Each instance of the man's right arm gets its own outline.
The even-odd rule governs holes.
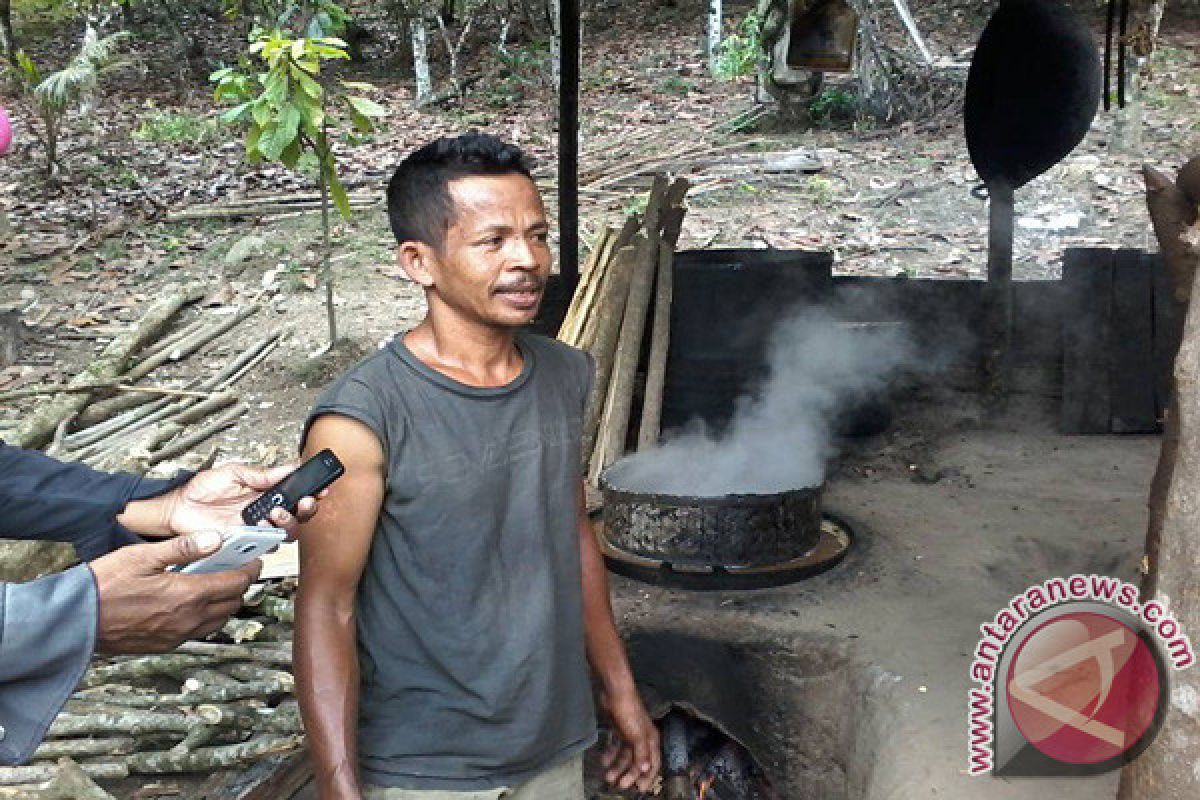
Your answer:
[[[320,515],[304,526],[300,535],[300,579],[297,597],[294,657],[298,696],[312,758],[318,795],[323,800],[357,800],[362,796],[357,775],[357,725],[359,680],[354,612],[355,597],[383,501],[385,482],[385,460],[382,446],[374,433],[364,424],[339,414],[323,414],[311,424],[304,446],[305,459],[327,447],[334,450],[345,467],[345,474],[330,487],[329,494],[322,502]]]

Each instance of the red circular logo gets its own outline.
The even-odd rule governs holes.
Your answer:
[[[1027,742],[1048,757],[1067,764],[1095,764],[1119,757],[1138,744],[1153,722],[1160,705],[1165,678],[1150,644],[1127,624],[1098,612],[1072,612],[1057,617],[1036,628],[1021,644],[1010,665],[1005,685],[1012,719]]]

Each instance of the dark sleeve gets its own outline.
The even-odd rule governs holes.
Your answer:
[[[368,427],[380,441],[386,460],[395,444],[396,431],[392,429],[399,421],[394,414],[389,414],[379,393],[363,380],[354,376],[348,376],[332,386],[317,399],[307,417],[300,443],[302,451],[312,423],[320,416],[327,414],[336,414],[352,418]]]
[[[0,583],[0,764],[12,765],[27,761],[44,736],[49,726],[77,686],[87,667],[94,649],[98,614],[98,601],[94,578],[88,565],[80,565],[64,572],[21,584]]]
[[[42,539],[73,543],[81,559],[88,560],[140,539],[118,524],[116,518],[130,501],[157,496],[185,483],[192,475],[183,471],[170,480],[150,480],[126,473],[104,473],[77,463],[60,462],[39,452],[10,447],[0,442],[0,537],[19,539]]]

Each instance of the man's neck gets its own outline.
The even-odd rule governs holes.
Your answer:
[[[440,320],[430,315],[405,335],[404,341],[409,350],[428,366],[459,381],[476,386],[500,386],[512,381],[521,371],[523,364],[521,353],[515,345],[516,330],[465,324],[457,320]]]

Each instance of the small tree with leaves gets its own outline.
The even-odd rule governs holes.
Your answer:
[[[209,78],[216,83],[215,100],[237,104],[222,115],[224,122],[244,125],[247,129],[246,156],[251,163],[276,162],[295,170],[304,154],[310,154],[316,158],[321,201],[322,240],[321,273],[326,289],[326,303],[330,348],[338,341],[333,296],[333,278],[331,273],[330,212],[331,201],[345,220],[351,216],[350,202],[339,176],[331,137],[349,126],[362,134],[374,130],[374,120],[384,115],[384,109],[366,97],[352,93],[372,90],[370,84],[332,79],[321,69],[327,62],[348,59],[345,42],[326,35],[293,38],[278,29],[254,32],[244,67],[220,69]],[[251,59],[257,59],[262,69],[253,69]]]
[[[80,50],[64,68],[44,76],[28,55],[21,51],[15,53],[17,77],[32,108],[37,123],[32,129],[45,154],[45,172],[52,176],[61,166],[59,147],[64,126],[70,113],[74,110],[86,115],[94,108],[99,84],[104,76],[130,64],[120,58],[120,46],[129,37],[129,33],[121,32],[101,37],[90,24],[85,30]]]

